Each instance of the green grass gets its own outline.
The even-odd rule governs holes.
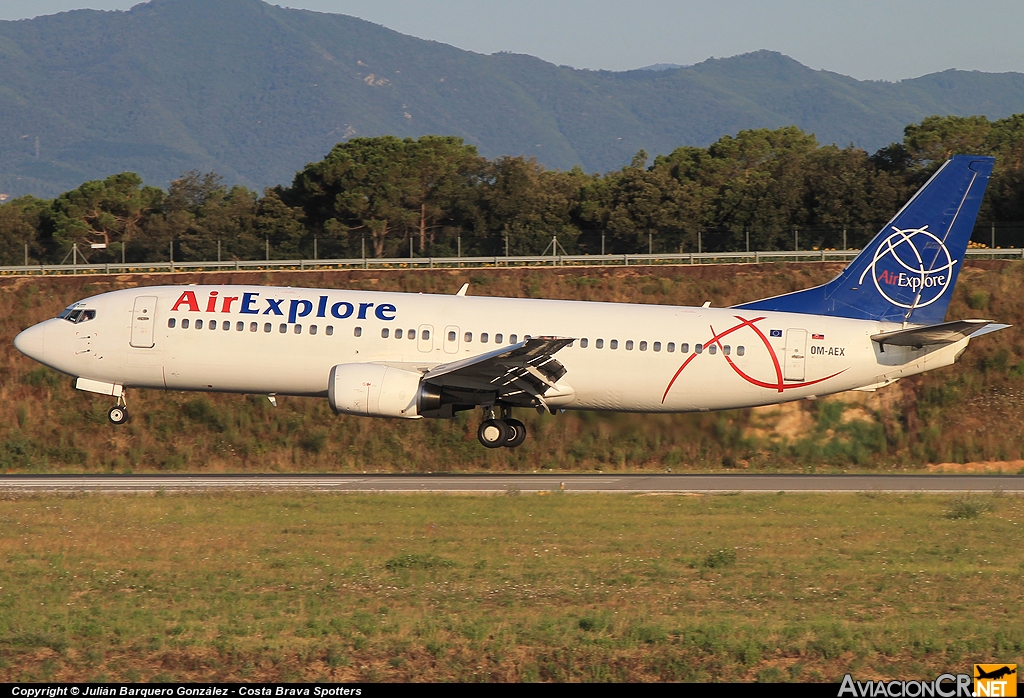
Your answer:
[[[519,496],[222,494],[194,496],[47,496],[0,501],[0,681],[85,680],[419,680],[496,681],[839,680],[842,676],[919,678],[988,661],[1024,663],[1024,565],[1021,561],[1024,498],[975,495],[975,516],[950,518],[958,500],[951,496],[825,495],[644,496],[588,495]]]

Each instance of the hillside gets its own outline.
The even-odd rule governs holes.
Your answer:
[[[17,331],[53,315],[74,300],[113,289],[165,283],[247,283],[451,293],[468,280],[472,294],[698,305],[710,299],[716,307],[793,290],[825,281],[840,269],[836,264],[478,270],[254,272],[201,274],[0,278],[0,302],[6,310],[0,321],[0,472],[304,471],[308,472],[545,470],[608,471],[749,469],[755,471],[851,470],[867,471],[926,470],[937,465],[954,470],[971,461],[1000,461],[1014,473],[1024,466],[1024,423],[1019,416],[1024,405],[1024,262],[966,262],[949,317],[991,317],[1014,327],[974,341],[957,365],[903,381],[876,393],[856,393],[774,407],[718,413],[667,415],[575,413],[541,417],[530,411],[516,413],[527,422],[532,437],[520,449],[488,451],[479,446],[475,435],[478,415],[465,413],[455,420],[424,420],[408,423],[333,415],[325,400],[282,398],[275,410],[264,397],[131,391],[132,421],[118,429],[106,423],[109,399],[72,390],[70,379],[29,361],[11,345]]]
[[[653,156],[685,144],[702,146],[740,129],[794,125],[817,134],[820,141],[874,149],[900,139],[904,125],[932,114],[982,114],[995,119],[1024,110],[1024,75],[950,71],[895,83],[859,81],[830,72],[812,70],[780,54],[763,51],[682,68],[621,72],[575,70],[519,54],[482,55],[407,36],[353,17],[280,8],[255,0],[155,0],[126,11],[77,11],[0,24],[0,193],[52,196],[88,180],[127,170],[139,172],[147,182],[162,186],[188,169],[216,170],[230,182],[257,188],[288,182],[305,163],[322,157],[335,143],[353,136],[442,134],[460,136],[487,157],[526,154],[553,168],[606,171],[622,167],[641,147]]]

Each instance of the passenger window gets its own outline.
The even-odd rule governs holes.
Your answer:
[[[244,331],[244,322],[240,321],[236,323],[236,331],[240,332]]]
[[[414,329],[410,329],[407,331],[407,335],[408,339],[413,340],[416,338],[416,330]]]
[[[646,351],[649,344],[645,341],[641,341],[639,345],[639,350],[642,351]]]
[[[481,343],[488,343],[489,336],[488,333],[483,333],[480,335],[480,339]]]
[[[425,329],[422,333],[422,339],[426,341],[430,339],[430,331]]]
[[[183,319],[181,325],[182,329],[188,329],[190,325],[190,320],[188,319]]]
[[[597,349],[602,349],[604,346],[604,340],[602,339],[597,339],[595,345]]]
[[[683,353],[689,353],[690,348],[688,343],[682,343],[680,346],[680,352]]]
[[[510,344],[514,344],[518,342],[518,339],[516,334],[512,334],[510,337]]]
[[[362,333],[362,328],[358,326],[354,328],[354,336],[357,337],[361,337]]]
[[[395,332],[394,337],[397,339],[402,339],[403,337],[403,330],[401,329],[396,329]]]
[[[501,344],[503,340],[503,335],[499,333],[495,335],[495,342]]]
[[[449,331],[447,336],[448,342],[452,342],[456,341],[457,336],[455,331]]]
[[[674,353],[675,349],[675,343],[673,342],[669,342],[666,346],[666,351],[669,353]]]
[[[659,342],[654,342],[653,347],[652,347],[655,352],[660,352],[662,347],[661,343]]]
[[[279,326],[279,332],[282,333],[286,333],[288,329],[288,325],[285,323],[281,323]]]
[[[618,340],[614,339],[610,340],[609,347],[610,345],[610,349],[615,350],[618,348]]]
[[[703,353],[703,345],[699,343],[695,345],[695,351],[698,355]]]
[[[258,323],[256,322],[251,322],[249,327],[249,331],[252,332],[257,332],[258,328]]]
[[[222,330],[226,331],[230,331],[231,325],[230,321],[223,321],[221,324]]]
[[[170,328],[174,328],[176,324],[176,319],[171,317],[168,321],[168,327]]]
[[[588,340],[587,338],[583,338],[580,340],[580,344],[581,348],[587,348],[588,346]]]
[[[634,349],[634,344],[632,340],[627,340],[625,344],[625,349],[630,351]]]
[[[731,353],[731,349],[730,345],[724,345],[723,348],[723,354],[728,357]]]
[[[202,329],[203,327],[203,320],[201,319],[197,319],[195,323],[195,328],[198,329]]]
[[[333,326],[327,326],[326,329],[326,335],[328,336],[332,336],[334,332],[334,330]]]
[[[464,335],[464,341],[468,343],[472,342],[473,335],[472,332],[466,332]]]
[[[318,334],[317,333],[318,329],[316,325],[311,325],[309,328],[309,334],[314,335]]]
[[[264,331],[265,333],[269,333],[272,331],[272,327],[271,323],[265,323],[264,326]]]
[[[302,332],[302,325],[297,323],[294,327],[294,333],[297,334],[301,334]]]
[[[708,350],[711,355],[715,355],[717,352],[717,345],[713,344],[708,347]]]
[[[745,352],[745,347],[741,345],[737,347],[737,356],[744,356]]]
[[[389,328],[383,328],[381,331],[381,337],[386,339],[390,336],[390,332]]]
[[[208,324],[208,329],[213,330],[217,329],[217,321],[215,320],[211,320]]]

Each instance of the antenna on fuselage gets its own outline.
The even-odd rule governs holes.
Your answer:
[[[454,295],[459,296],[466,296],[469,287],[469,283],[467,282],[468,283],[464,283],[457,293]]]

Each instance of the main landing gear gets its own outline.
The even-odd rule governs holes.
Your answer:
[[[481,424],[478,430],[478,439],[483,446],[491,449],[504,447],[513,448],[520,446],[526,440],[526,427],[522,422],[511,417],[511,408],[501,407],[500,418],[495,417],[494,408],[485,408],[485,419]]]
[[[117,403],[108,412],[108,418],[112,424],[119,425],[125,423],[128,419],[129,415],[123,391],[122,394],[118,396]]]

